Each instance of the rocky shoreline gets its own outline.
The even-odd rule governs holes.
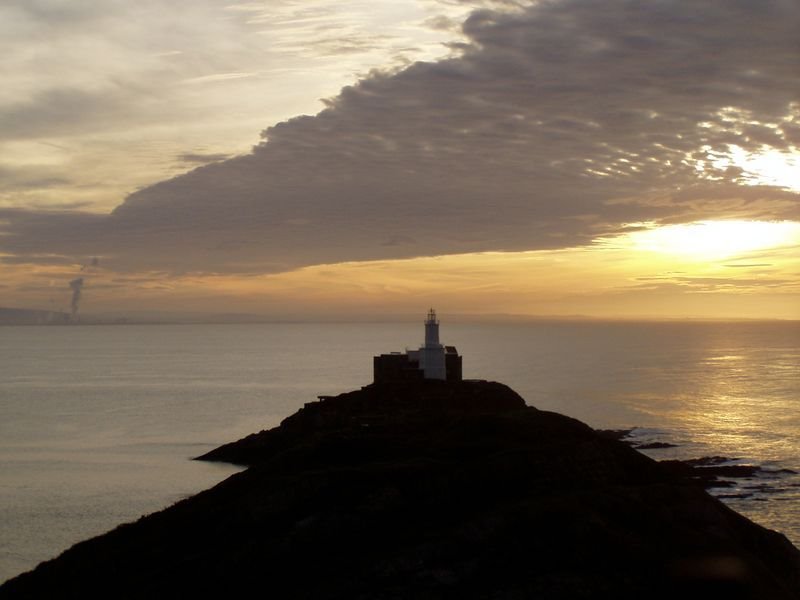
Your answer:
[[[607,432],[597,432],[575,419],[529,407],[512,389],[494,382],[423,382],[373,386],[310,403],[276,427],[217,448],[200,459],[231,462],[249,467],[209,490],[77,546],[0,586],[0,598],[181,597],[212,594],[228,597],[261,594],[284,598],[538,598],[548,599],[714,597],[800,599],[800,552],[782,535],[754,524],[705,492],[713,477],[731,476],[730,464],[658,464]]]
[[[739,457],[718,456],[714,455],[692,458],[670,459],[662,459],[658,461],[662,466],[678,476],[693,480],[708,490],[713,491],[713,495],[718,499],[734,498],[743,499],[753,497],[756,492],[763,494],[777,494],[785,489],[781,486],[782,481],[798,475],[797,471],[786,468],[766,468],[762,465],[743,462]],[[681,447],[677,444],[662,441],[650,442],[635,441],[635,428],[621,430],[598,430],[599,434],[611,439],[619,440],[637,450],[659,450]],[[736,493],[725,492],[730,488],[744,488]],[[799,483],[789,483],[788,486],[795,486]]]

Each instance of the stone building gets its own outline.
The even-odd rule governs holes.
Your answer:
[[[454,346],[445,346],[440,343],[439,336],[439,322],[434,310],[430,309],[425,322],[425,343],[417,350],[408,350],[404,352],[395,352],[375,356],[373,362],[375,383],[410,381],[426,379],[433,379],[451,381],[462,381],[462,359]]]

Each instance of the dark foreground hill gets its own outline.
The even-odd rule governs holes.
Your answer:
[[[509,387],[488,382],[421,382],[407,385],[373,386],[310,404],[275,428],[224,446],[201,458],[249,465],[249,469],[177,505],[79,545],[0,587],[1,598],[149,598],[236,597],[377,599],[422,598],[572,599],[636,598],[800,599],[800,553],[782,535],[762,528],[730,510],[699,487],[617,441],[603,437],[576,420],[528,407]]]

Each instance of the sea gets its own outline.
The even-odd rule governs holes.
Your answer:
[[[237,472],[237,467],[190,460],[219,445],[274,426],[315,397],[356,389],[371,382],[373,355],[420,346],[423,335],[422,320],[404,323],[205,325],[145,325],[0,327],[0,582],[29,569],[80,541],[166,507]],[[800,322],[631,322],[549,321],[518,323],[446,323],[441,326],[441,339],[463,354],[465,378],[495,380],[511,386],[533,406],[566,414],[601,429],[630,429],[632,442],[671,446],[643,451],[656,459],[722,457],[731,464],[759,465],[759,474],[712,491],[735,510],[800,544],[800,415]]]

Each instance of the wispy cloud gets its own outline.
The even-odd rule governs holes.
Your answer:
[[[245,72],[235,72],[231,73],[220,73],[200,76],[184,80],[181,83],[190,84],[200,84],[220,82],[224,82],[237,79],[242,79],[257,76],[257,73]]]
[[[769,267],[774,266],[770,263],[752,263],[748,264],[725,264],[724,266],[728,268],[758,268]]]
[[[230,158],[230,156],[225,154],[211,153],[203,153],[194,152],[190,153],[182,153],[177,157],[181,162],[204,164],[215,162],[219,162]]]
[[[79,175],[53,189],[39,188],[39,199],[71,201],[89,198],[99,210],[110,208],[135,189],[186,170],[185,163],[170,162],[174,156],[200,145],[213,146],[216,153],[243,153],[257,140],[258,128],[299,113],[316,113],[322,106],[318,98],[330,95],[359,73],[406,57],[432,56],[446,36],[420,26],[404,29],[403,18],[386,19],[388,7],[371,5],[366,12],[363,0],[288,2],[257,2],[232,6],[212,0],[197,0],[188,11],[184,4],[161,0],[133,3],[42,0],[9,0],[0,4],[0,52],[3,57],[3,86],[0,90],[0,156],[13,156],[32,171],[44,167],[33,143],[48,142],[70,147],[70,154],[59,157],[61,167]],[[391,16],[428,14],[410,2]],[[5,202],[17,206],[32,199],[27,196]],[[292,16],[305,15],[314,25],[300,23]],[[102,184],[92,176],[102,171]]]

